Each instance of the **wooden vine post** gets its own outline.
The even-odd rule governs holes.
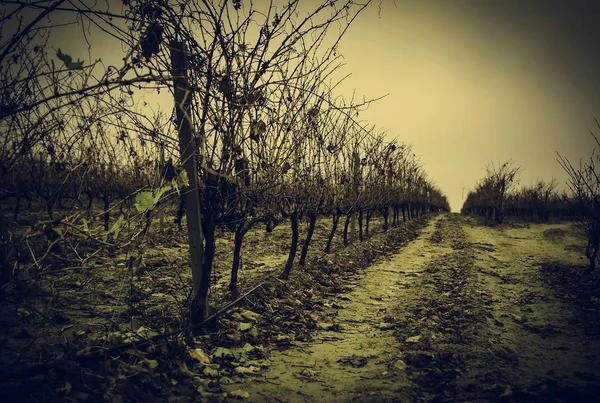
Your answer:
[[[186,55],[186,47],[184,42],[172,41],[170,46],[176,115],[176,126],[178,130],[178,136],[181,162],[187,173],[189,183],[183,190],[186,214],[191,263],[193,290],[192,302],[190,306],[190,319],[192,323],[201,322],[207,315],[207,295],[202,295],[204,276],[202,275],[204,254],[201,209],[201,203],[199,191],[199,179],[197,161],[197,143],[192,136],[191,117],[190,113],[192,96],[188,81],[188,65]]]
[[[158,170],[159,174],[159,182],[162,186],[163,175],[163,171],[165,164],[165,149],[164,142],[160,141],[159,162],[159,166]],[[165,215],[164,208],[161,208],[159,212],[159,233],[163,233],[164,229],[164,219]]]
[[[9,282],[11,273],[10,262],[12,247],[12,240],[5,221],[4,214],[4,210],[0,204],[0,300],[5,292],[3,286]]]
[[[360,176],[360,157],[358,152],[354,151],[352,155],[353,177],[353,188],[355,200],[355,203],[358,203],[359,194]],[[353,243],[356,239],[356,224],[357,218],[355,212],[352,212],[351,221],[350,238]]]

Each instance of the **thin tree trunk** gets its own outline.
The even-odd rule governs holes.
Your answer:
[[[299,212],[295,211],[291,214],[290,218],[292,233],[291,243],[290,250],[286,264],[283,271],[282,276],[285,280],[289,279],[295,258],[297,250],[298,240],[299,235],[298,226],[298,213]]]
[[[389,209],[385,208],[381,210],[382,215],[384,220],[383,231],[387,233],[389,225],[388,220],[388,210]]]
[[[326,246],[324,250],[325,253],[329,253],[334,236],[337,229],[338,224],[341,213],[333,211],[332,216],[332,228],[330,233],[328,239]]]
[[[151,225],[152,219],[151,214],[152,216],[152,212],[153,211],[149,210],[144,213],[145,219],[145,221],[144,234],[148,233],[149,230]]]
[[[104,215],[103,213],[104,229],[106,231],[108,231],[109,227],[110,211],[109,212],[110,204],[108,195],[104,195],[103,199],[104,205]]]
[[[202,230],[204,238],[203,262],[202,263],[201,270],[200,285],[197,293],[192,301],[191,318],[192,323],[199,323],[210,314],[209,307],[208,294],[210,286],[210,277],[212,272],[214,256],[216,248],[215,245],[215,225],[213,217],[206,217],[202,222]]]
[[[89,194],[88,192],[87,197],[88,195],[87,212],[88,218],[91,218],[92,214],[93,203],[93,199],[94,199],[90,192]]]
[[[10,267],[10,261],[12,253],[13,242],[11,240],[10,234],[6,225],[4,216],[4,212],[2,207],[0,204],[0,287],[6,284],[10,281],[10,276],[11,272]],[[0,297],[3,297],[4,293],[4,289],[0,288]]]
[[[495,212],[495,220],[497,224],[501,224],[502,223],[504,218],[504,214],[502,210],[499,207]]]
[[[181,230],[182,228],[182,222],[183,216],[185,213],[185,197],[183,193],[183,191],[180,196],[179,202],[178,205],[178,209],[176,213],[176,218],[174,219],[174,223],[178,225],[178,229]]]
[[[362,207],[359,211],[358,220],[358,221],[359,241],[362,242],[363,240],[363,212]]]
[[[55,219],[53,217],[54,201],[52,198],[52,196],[50,196],[50,197],[46,202],[46,209],[50,220],[51,220]]]
[[[17,221],[20,210],[21,202],[21,197],[17,195],[17,199],[14,213],[13,217],[13,221]]]
[[[348,235],[348,229],[351,218],[351,213],[350,213],[346,215],[346,217],[343,234],[343,240],[344,246],[348,246],[349,242]]]
[[[243,239],[245,235],[250,228],[250,226],[247,226],[246,221],[242,220],[237,226],[234,238],[234,251],[232,268],[231,277],[230,281],[229,288],[231,294],[229,299],[233,300],[237,299],[239,295],[239,292],[237,284],[238,282],[238,273],[241,261],[241,251],[242,247]]]
[[[163,174],[163,170],[165,166],[165,162],[164,143],[161,142],[160,149],[159,160],[158,177],[161,178],[161,182],[162,180]],[[161,208],[159,212],[159,231],[161,234],[164,230],[164,221],[165,213],[164,208]]]
[[[586,250],[586,256],[589,261],[589,265],[587,270],[588,274],[595,270],[596,266],[596,261],[600,247],[600,234],[596,231],[591,231],[595,233],[588,233],[588,242]]]
[[[316,224],[317,219],[317,215],[309,215],[309,226],[306,238],[302,248],[301,255],[299,262],[299,266],[304,266],[308,251],[312,238]]]

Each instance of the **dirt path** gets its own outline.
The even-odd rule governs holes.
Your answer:
[[[546,280],[543,267],[581,266],[581,240],[574,237],[571,224],[554,224],[489,227],[475,225],[473,220],[455,214],[436,216],[416,239],[386,261],[372,266],[350,285],[351,290],[330,303],[312,343],[295,343],[291,350],[271,352],[269,368],[257,377],[250,377],[231,387],[249,392],[249,401],[292,402],[478,401],[543,402],[600,401],[600,339],[596,325],[584,322],[600,311],[597,298],[583,307],[561,296],[561,291]]]
[[[598,333],[591,334],[589,324],[577,312],[581,310],[598,312],[598,306],[578,306],[572,301],[558,298],[559,289],[544,281],[543,266],[558,265],[564,269],[581,264],[581,240],[574,237],[571,224],[505,225],[494,228],[474,224],[472,220],[456,215],[450,215],[440,222],[440,243],[451,246],[451,251],[430,264],[397,309],[396,316],[406,324],[396,331],[404,353],[408,376],[416,385],[414,399],[420,401],[591,402],[600,400],[600,340]],[[580,276],[574,270],[572,276]]]
[[[476,250],[476,262],[477,280],[487,299],[489,339],[493,349],[500,358],[493,365],[503,376],[503,392],[519,399],[525,398],[552,401],[600,401],[600,339],[581,318],[580,311],[598,311],[600,305],[593,303],[589,306],[578,306],[568,299],[559,298],[562,293],[544,281],[544,272],[540,269],[549,265],[574,266],[585,264],[583,260],[582,241],[575,237],[571,224],[539,224],[494,228],[466,225],[465,229]]]
[[[249,378],[242,387],[251,394],[250,401],[285,402],[305,401],[342,402],[358,399],[362,401],[383,401],[387,399],[396,401],[403,396],[410,401],[403,391],[413,388],[405,375],[405,363],[399,359],[398,344],[392,330],[396,325],[395,320],[388,311],[399,303],[399,298],[408,283],[419,276],[425,264],[434,257],[444,252],[445,246],[432,246],[430,239],[441,216],[432,220],[419,237],[389,259],[368,269],[363,276],[349,285],[352,290],[331,303],[327,313],[320,324],[312,342],[299,344],[295,347],[284,352],[273,352],[270,357],[271,367],[258,378]]]

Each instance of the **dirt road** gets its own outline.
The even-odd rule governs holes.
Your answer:
[[[597,325],[600,306],[593,290],[587,290],[582,282],[570,284],[574,276],[583,276],[577,266],[583,264],[581,250],[582,241],[574,237],[571,224],[508,225],[492,228],[476,224],[473,220],[456,215],[435,216],[417,239],[385,261],[372,266],[351,284],[351,291],[328,303],[312,342],[298,343],[286,351],[271,351],[269,367],[259,375],[246,377],[243,384],[231,385],[231,389],[244,390],[250,394],[249,401],[283,402],[482,401],[600,401],[600,332]]]

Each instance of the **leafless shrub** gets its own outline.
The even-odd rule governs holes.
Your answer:
[[[578,226],[582,229],[587,239],[586,256],[589,261],[589,270],[591,271],[595,269],[600,247],[600,157],[598,150],[600,146],[600,142],[594,133],[590,131],[596,143],[596,147],[592,151],[591,155],[588,160],[580,160],[579,167],[574,166],[566,157],[558,154],[558,161],[569,177],[567,184],[571,192],[569,199],[573,217]],[[600,123],[596,119],[596,124],[600,129]]]
[[[478,215],[482,215],[498,224],[502,223],[504,219],[507,196],[512,188],[517,182],[517,177],[521,171],[520,167],[514,165],[513,161],[509,160],[497,166],[490,162],[486,168],[486,177],[482,179],[476,187],[474,191],[469,192],[462,209],[462,213],[470,213]]]

